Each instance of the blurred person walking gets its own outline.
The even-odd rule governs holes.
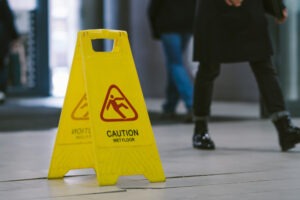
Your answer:
[[[8,78],[7,59],[8,53],[9,55],[10,46],[14,44],[16,40],[19,36],[15,27],[13,14],[11,10],[7,1],[8,0],[0,0],[0,104],[5,102]]]
[[[278,75],[271,61],[272,49],[268,31],[264,5],[262,0],[200,0],[197,6],[194,36],[194,60],[201,61],[196,76],[194,98],[194,117],[195,125],[194,134],[192,140],[194,148],[203,149],[215,149],[215,145],[209,134],[208,127],[208,121],[212,99],[214,81],[220,73],[220,64],[248,61],[255,76],[259,89],[268,112],[278,132],[279,143],[282,151],[288,151],[300,142],[300,129],[292,124],[290,114],[286,108],[283,95],[278,80]],[[282,9],[283,19],[277,19],[278,23],[283,23],[287,17],[287,10],[282,4]]]
[[[176,108],[180,99],[183,99],[187,112],[185,122],[192,122],[193,88],[193,80],[184,64],[184,52],[192,35],[196,0],[151,0],[148,10],[148,14],[153,38],[161,40],[163,47],[166,61],[167,77],[167,83],[165,93],[165,101],[162,107],[164,117],[173,117],[176,113]]]

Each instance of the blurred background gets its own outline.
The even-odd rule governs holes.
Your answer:
[[[27,0],[8,0],[14,13],[16,26],[23,39],[23,48],[10,66],[10,84],[7,96],[28,97],[63,97],[66,91],[69,72],[72,62],[76,39],[78,31],[84,29],[100,29],[104,28],[124,30],[128,32],[133,55],[145,98],[163,98],[166,81],[163,52],[160,42],[152,39],[147,15],[148,0]],[[279,74],[288,107],[294,116],[300,116],[300,85],[299,54],[300,0],[284,0],[289,10],[289,20],[283,25],[279,26],[269,17],[270,31],[272,37],[275,53],[273,58]],[[254,78],[246,62],[223,66],[221,76],[217,79],[214,97],[214,101],[231,102],[248,102],[258,104],[260,109],[260,116],[266,116],[263,106],[260,102],[260,98]],[[193,48],[191,40],[186,56],[187,65],[192,77],[197,69],[198,63],[192,62],[192,54]]]

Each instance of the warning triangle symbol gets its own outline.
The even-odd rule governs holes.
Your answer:
[[[87,97],[85,93],[84,95],[80,100],[73,111],[71,115],[72,119],[75,120],[89,120],[88,106]]]
[[[103,106],[101,110],[100,117],[103,121],[109,122],[124,121],[134,121],[138,118],[138,114],[135,109],[120,89],[115,85],[111,85],[109,88],[107,93],[105,99]]]

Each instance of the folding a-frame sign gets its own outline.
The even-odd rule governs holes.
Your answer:
[[[49,170],[48,178],[62,178],[68,171],[73,169],[94,168],[96,173],[99,185],[112,185],[116,184],[119,176],[128,175],[143,175],[151,182],[164,182],[165,178],[152,129],[131,52],[127,34],[125,31],[121,31],[100,29],[101,30],[86,30],[78,32],[77,42],[67,90],[61,115],[51,162]],[[100,52],[93,49],[92,41],[100,39],[109,40],[113,40],[114,44],[111,52]]]

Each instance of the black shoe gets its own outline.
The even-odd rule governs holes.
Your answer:
[[[199,149],[207,150],[211,150],[215,149],[215,147],[214,143],[210,137],[208,131],[208,125],[207,120],[205,117],[201,119],[198,118],[195,122],[195,125],[194,134],[192,139],[193,147]]]
[[[215,148],[214,142],[213,142],[208,133],[204,133],[202,134],[194,134],[193,137],[193,147],[198,149],[209,150],[214,150]]]
[[[277,130],[279,139],[279,143],[282,151],[284,152],[294,148],[297,143],[300,143],[300,128],[296,127],[292,125],[291,120],[289,116],[284,116],[274,121],[273,122]]]

